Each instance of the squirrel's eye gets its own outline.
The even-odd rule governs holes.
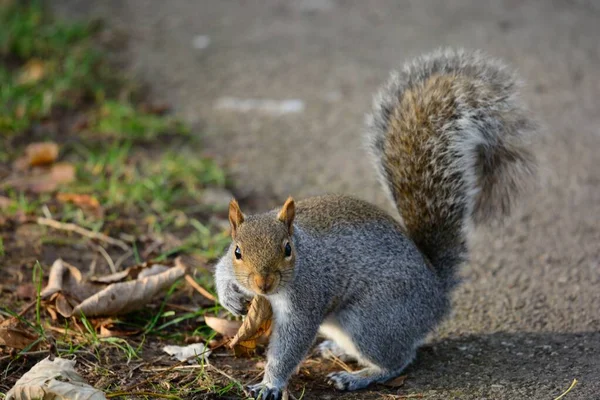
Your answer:
[[[234,253],[236,258],[236,259],[240,260],[242,257],[241,248],[240,250],[239,246],[236,246]]]
[[[284,249],[285,253],[285,257],[290,257],[292,252],[292,250],[291,246],[289,242],[287,242]]]

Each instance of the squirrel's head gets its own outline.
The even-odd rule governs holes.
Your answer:
[[[231,247],[231,254],[235,276],[238,282],[249,290],[262,295],[275,293],[292,279],[295,260],[295,249],[292,241],[293,223],[295,212],[294,200],[289,197],[277,215],[270,213],[247,216],[243,215],[236,200],[231,201],[229,207],[229,218],[233,243]]]

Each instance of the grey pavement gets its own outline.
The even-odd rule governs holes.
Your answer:
[[[451,319],[438,330],[410,370],[404,392],[423,393],[425,399],[555,399],[576,377],[580,383],[564,399],[600,399],[600,3],[591,0],[505,1],[452,0],[448,1],[224,0],[203,1],[119,0],[96,2],[81,0],[53,0],[61,16],[100,17],[128,38],[124,54],[131,71],[151,85],[153,97],[170,103],[205,136],[206,149],[233,170],[240,194],[268,195],[283,200],[289,193],[299,198],[328,191],[354,194],[391,210],[361,147],[363,115],[371,105],[371,96],[392,69],[411,56],[447,45],[481,49],[514,65],[528,84],[522,96],[544,127],[537,149],[541,169],[537,187],[524,199],[516,213],[502,226],[482,227],[474,239],[472,260],[463,270],[464,282],[454,295],[455,310]],[[274,113],[275,101],[299,100],[287,112]],[[349,398],[379,398],[375,389]],[[258,102],[237,102],[226,98],[262,100]],[[258,107],[251,112],[242,107]]]

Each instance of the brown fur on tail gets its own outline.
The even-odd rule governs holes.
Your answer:
[[[471,224],[481,222],[489,216],[508,213],[516,193],[522,188],[526,177],[533,175],[535,163],[528,146],[529,135],[535,130],[535,125],[527,116],[517,97],[518,82],[515,76],[500,63],[475,52],[445,50],[426,55],[405,66],[400,73],[393,74],[387,85],[375,99],[373,112],[368,118],[368,139],[381,179],[398,209],[408,233],[442,275],[450,274],[467,256],[466,233]]]

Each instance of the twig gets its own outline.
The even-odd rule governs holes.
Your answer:
[[[98,256],[97,254],[94,254],[94,257],[90,265],[89,270],[89,276],[95,276],[96,272],[96,268],[97,264]]]
[[[37,301],[32,301],[23,308],[18,314],[19,317],[23,317],[31,308],[37,304]]]
[[[110,237],[104,234],[98,232],[94,232],[76,225],[72,223],[63,223],[49,218],[39,217],[37,220],[38,225],[42,225],[49,226],[55,229],[74,232],[91,239],[96,239],[110,244],[119,247],[124,250],[129,250],[130,248],[124,241]]]
[[[184,365],[178,366],[174,368],[170,367],[161,367],[149,369],[140,369],[140,371],[145,372],[163,372],[168,370],[173,371],[183,370],[198,369],[202,369],[206,368],[208,364],[194,364],[190,365]]]
[[[335,364],[339,366],[347,372],[352,372],[352,370],[347,364],[334,354],[331,350],[327,350],[327,354],[334,363]]]
[[[225,372],[217,367],[211,364],[207,364],[206,366],[210,369],[228,379],[236,384],[241,388],[243,389],[244,387],[242,383]]]
[[[123,262],[133,255],[133,250],[128,250],[128,251],[119,257],[115,262],[115,268],[118,270]]]
[[[126,396],[128,397],[133,396],[137,397],[138,396],[146,396],[152,398],[180,399],[182,398],[175,395],[171,395],[151,392],[143,391],[122,391],[106,394],[107,399],[108,398],[122,397]]]
[[[196,354],[174,364],[163,371],[153,375],[142,381],[138,383],[131,384],[124,389],[124,391],[129,391],[134,388],[150,382],[153,380],[163,376],[168,372],[173,370],[184,365],[190,360],[202,355],[207,352],[212,351],[224,346],[227,343],[223,343],[213,348],[214,349],[209,349],[202,353]]]
[[[569,388],[559,396],[554,399],[555,400],[559,400],[562,398],[574,388],[578,382],[577,379],[574,379]]]
[[[95,246],[98,251],[104,258],[107,262],[111,271],[114,275],[117,271],[116,267],[112,259],[106,250],[101,246]]]
[[[185,275],[185,280],[197,291],[202,295],[208,299],[212,301],[216,302],[217,300],[214,296],[205,289],[198,284],[193,278],[193,277],[188,274]]]

